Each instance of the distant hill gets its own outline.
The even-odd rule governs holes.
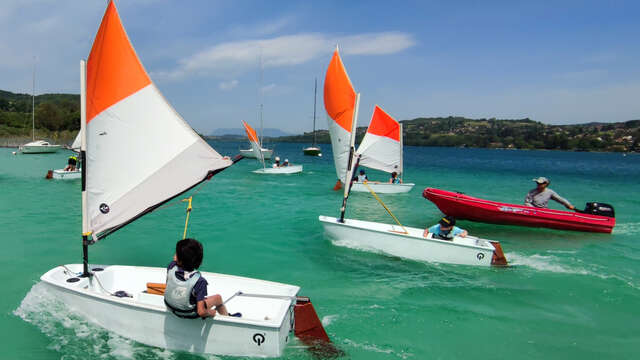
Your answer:
[[[444,118],[418,118],[410,120],[402,120],[405,145],[428,146],[530,149],[549,149],[587,151],[640,151],[640,120],[611,123],[597,123],[566,125],[549,125],[526,118],[509,120],[492,119],[471,119],[453,116]],[[273,140],[285,142],[299,142],[310,143],[313,139],[313,133],[309,132],[302,135],[280,137]],[[317,142],[330,143],[328,130],[316,130]],[[366,131],[366,127],[358,127],[356,142],[360,142]]]
[[[212,137],[219,137],[227,135],[245,137],[246,135],[244,128],[220,128],[213,131],[210,135]],[[264,128],[264,137],[274,137],[291,136],[292,134],[283,131],[279,129],[273,128]],[[259,132],[259,128],[255,128],[256,131]]]

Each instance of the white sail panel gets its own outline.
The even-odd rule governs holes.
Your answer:
[[[359,166],[362,166],[391,173],[393,172],[402,173],[402,128],[398,122],[376,105],[373,112],[371,121],[364,137],[357,151],[360,158]]]
[[[101,112],[87,124],[87,209],[89,217],[89,225],[95,239],[100,233],[128,222],[148,208],[164,201],[186,190],[204,179],[210,170],[215,170],[230,166],[231,160],[224,158],[201,139],[184,121],[166,101],[153,83]]]
[[[81,131],[79,131],[72,144],[71,145],[71,149],[75,151],[80,151],[81,145]]]
[[[335,166],[337,178],[344,184],[347,184],[346,175],[350,151],[350,139],[351,133],[343,128],[330,118],[328,118],[328,126],[332,147]]]

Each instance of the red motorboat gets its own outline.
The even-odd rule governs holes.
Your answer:
[[[423,192],[423,197],[431,201],[445,214],[461,219],[489,223],[552,228],[556,229],[591,232],[611,233],[615,223],[615,216],[613,207],[603,203],[587,203],[585,210],[573,212],[497,202],[478,198],[455,192],[432,188],[426,188]]]

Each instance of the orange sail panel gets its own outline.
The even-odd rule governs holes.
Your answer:
[[[325,108],[328,114],[337,124],[348,132],[351,132],[351,128],[356,99],[356,94],[342,62],[337,49],[336,48],[326,73],[324,88],[324,98]]]
[[[259,144],[259,140],[256,131],[251,127],[244,121],[242,121],[244,127],[250,141]]]
[[[367,132],[371,134],[389,138],[396,141],[400,141],[400,127],[398,122],[376,105],[373,114],[372,119]]]
[[[151,83],[150,79],[138,58],[130,42],[122,24],[114,2],[110,1],[95,39],[87,62],[87,124],[100,113],[116,103],[138,91]]]

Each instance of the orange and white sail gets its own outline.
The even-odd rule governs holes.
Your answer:
[[[86,205],[87,226],[95,240],[105,236],[208,178],[211,174],[232,164],[231,160],[224,158],[207,144],[181,117],[164,98],[145,70],[128,38],[114,3],[110,1],[95,39],[88,59],[86,71],[86,137],[87,170],[86,177]]]
[[[328,121],[328,125],[332,146],[337,177],[343,184],[347,184],[347,174],[349,159],[350,149],[353,145],[357,120],[357,112],[359,95],[355,92],[339,54],[338,48],[336,48],[327,70],[324,86],[324,102],[326,111],[329,117]]]
[[[357,152],[360,157],[359,165],[366,167],[383,171],[390,173],[395,172],[399,174],[403,173],[402,164],[402,128],[401,124],[376,105],[374,109],[370,124],[364,137],[358,148]]]
[[[255,130],[243,120],[242,123],[246,132],[254,154],[256,158],[260,160],[264,168],[265,167],[265,163],[263,154],[261,150],[260,140]]]

